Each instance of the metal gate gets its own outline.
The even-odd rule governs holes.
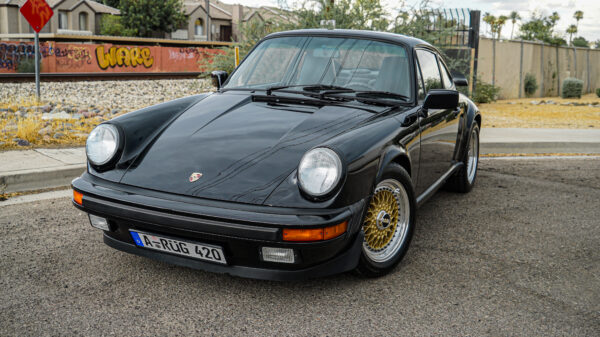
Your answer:
[[[476,84],[477,62],[479,47],[479,38],[480,18],[481,12],[478,10],[470,10],[466,8],[458,9],[432,9],[426,14],[429,18],[430,25],[427,29],[431,32],[443,32],[437,40],[432,43],[437,46],[446,54],[448,65],[452,71],[456,71],[465,75],[469,80],[469,93],[473,92]]]

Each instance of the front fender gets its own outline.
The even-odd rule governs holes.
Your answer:
[[[114,125],[121,130],[124,138],[124,143],[120,158],[116,163],[113,169],[106,171],[98,171],[88,164],[88,172],[94,175],[110,181],[117,182],[121,179],[130,165],[164,130],[169,125],[185,111],[209,95],[208,93],[178,99],[134,111],[115,118],[105,123]]]
[[[374,183],[381,180],[381,177],[385,168],[391,163],[394,162],[398,163],[406,169],[411,177],[413,169],[411,160],[407,150],[401,146],[395,145],[389,145],[384,151],[379,162],[379,166],[377,175]]]

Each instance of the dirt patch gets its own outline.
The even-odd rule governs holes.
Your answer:
[[[600,98],[593,94],[588,94],[579,99],[565,99],[558,97],[500,100],[493,103],[479,105],[483,118],[483,123],[484,127],[504,128],[548,128],[581,129],[600,128]]]

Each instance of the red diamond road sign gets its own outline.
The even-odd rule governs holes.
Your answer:
[[[20,9],[21,13],[29,23],[35,32],[39,33],[53,15],[53,11],[49,5],[43,0],[28,0]]]

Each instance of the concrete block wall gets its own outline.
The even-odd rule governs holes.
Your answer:
[[[522,84],[526,74],[531,73],[536,77],[539,87],[534,97],[556,96],[560,95],[560,90],[563,80],[568,77],[576,77],[584,82],[584,93],[593,92],[600,86],[600,50],[596,49],[565,47],[559,47],[528,41],[510,41],[502,40],[496,41],[486,38],[481,38],[478,62],[478,74],[484,82],[493,83],[501,88],[499,98],[512,98],[525,97]],[[494,58],[494,43],[495,45],[495,61]]]

